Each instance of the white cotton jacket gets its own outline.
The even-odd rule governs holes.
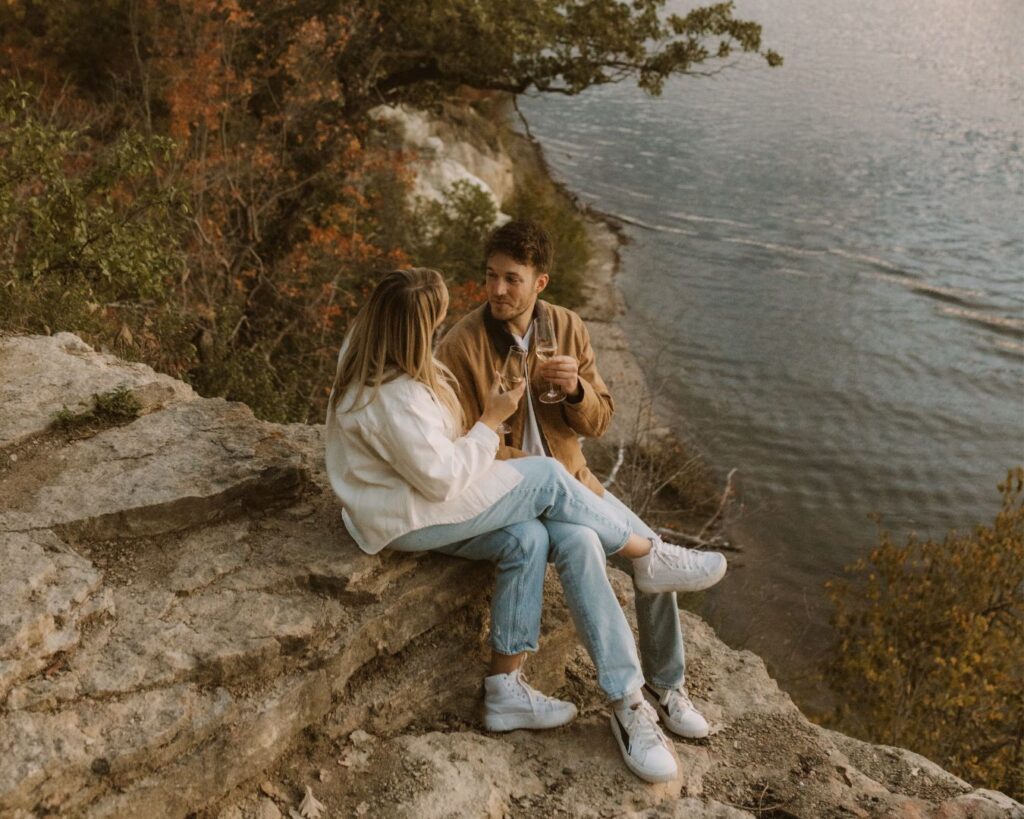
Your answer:
[[[521,481],[522,475],[506,462],[495,460],[499,439],[496,433],[478,421],[465,436],[457,437],[450,415],[427,386],[404,374],[380,387],[371,401],[352,410],[356,389],[350,389],[339,399],[335,411],[328,414],[326,426],[326,468],[332,488],[342,502],[344,524],[362,550],[373,555],[404,534],[429,526],[467,521],[494,504]]]

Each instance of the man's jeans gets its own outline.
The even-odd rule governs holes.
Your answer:
[[[632,531],[619,508],[603,500],[569,474],[561,464],[551,458],[531,457],[507,461],[524,476],[522,481],[493,506],[466,522],[430,526],[407,534],[388,545],[399,551],[435,550],[472,559],[491,559],[499,564],[492,608],[492,647],[507,655],[535,649],[539,635],[544,576],[549,541],[576,627],[597,668],[600,685],[610,699],[619,699],[639,689],[644,683],[633,635],[607,578],[606,558],[622,549]]]

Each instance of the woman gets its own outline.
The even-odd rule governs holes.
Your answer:
[[[588,527],[606,555],[619,554],[638,561],[637,576],[660,589],[670,589],[685,576],[675,563],[680,548],[634,534],[615,510],[577,481],[554,459],[533,457],[498,462],[496,427],[515,411],[526,384],[502,394],[496,379],[480,419],[464,419],[450,373],[433,356],[433,336],[447,315],[448,293],[440,273],[426,269],[396,270],[383,278],[356,317],[341,351],[327,415],[326,462],[331,485],[344,504],[343,519],[349,532],[364,551],[373,554],[384,548],[410,552],[431,550],[498,564],[491,623],[492,663],[485,681],[485,724],[489,731],[553,727],[567,723],[577,714],[574,705],[544,695],[524,683],[519,669],[526,652],[537,650],[545,568],[549,544],[547,525],[557,523]],[[653,710],[640,693],[643,682],[631,633],[617,604],[614,622],[587,610],[589,600],[613,594],[602,571],[589,571],[570,597],[575,617],[613,703],[612,727],[628,767],[648,781],[666,781],[676,776],[676,764]]]

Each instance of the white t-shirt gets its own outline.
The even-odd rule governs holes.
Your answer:
[[[527,404],[527,418],[524,425],[522,448],[528,455],[544,456],[548,454],[545,450],[543,439],[536,418],[530,391],[530,379],[528,369],[524,374],[527,386],[524,396]],[[517,345],[529,351],[532,338],[534,325],[532,321],[527,332],[523,337],[517,336],[514,332],[510,331]]]

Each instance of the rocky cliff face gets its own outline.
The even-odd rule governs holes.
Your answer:
[[[478,668],[461,660],[478,654],[488,567],[397,556],[367,558],[346,535],[320,466],[322,428],[260,423],[243,404],[200,398],[180,382],[93,351],[75,336],[0,339],[0,815],[183,816],[214,801],[274,762],[306,728],[330,718],[336,726],[402,726],[427,702],[470,714],[479,678]],[[87,407],[93,395],[123,385],[137,398],[143,413],[126,425],[106,426],[102,421],[66,434],[49,425],[56,410]],[[373,668],[392,655],[409,650],[433,630],[446,636],[435,664],[422,665],[420,679],[384,690],[375,684]],[[550,628],[555,645],[571,639],[567,622],[555,617]],[[561,680],[556,661],[550,683]]]
[[[697,617],[686,615],[692,691],[718,730],[707,742],[676,743],[683,776],[656,788],[633,779],[619,762],[585,658],[581,657],[552,577],[542,652],[529,664],[534,682],[549,691],[560,686],[582,706],[582,718],[562,731],[486,736],[476,723],[490,568],[441,556],[363,555],[347,537],[321,467],[322,427],[258,422],[244,405],[198,397],[183,383],[94,351],[70,333],[0,340],[0,816],[278,816],[297,810],[305,785],[312,785],[331,815],[489,815],[842,816],[1024,817],[1024,808],[997,794],[977,790],[910,752],[867,745],[811,725],[768,677],[758,657],[726,648]],[[142,413],[128,422],[95,421],[63,431],[50,423],[57,410],[88,408],[93,395],[123,386],[136,398]]]

